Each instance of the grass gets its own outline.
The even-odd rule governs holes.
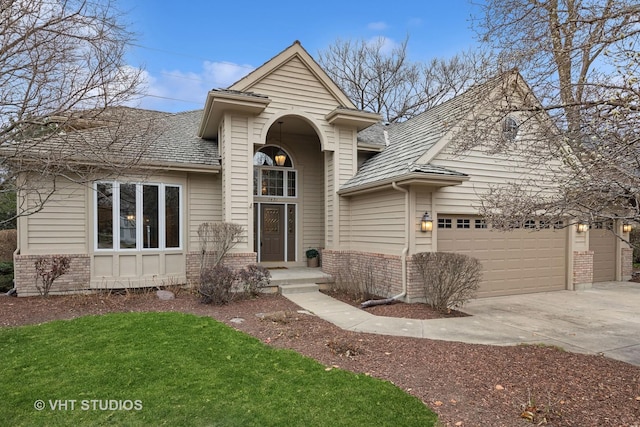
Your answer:
[[[325,366],[291,351],[270,348],[256,339],[208,318],[179,313],[120,313],[101,316],[89,316],[69,321],[59,321],[33,326],[0,329],[0,417],[5,425],[108,425],[277,426],[288,425],[325,426],[381,425],[434,426],[437,418],[419,399],[407,394],[389,382],[337,369],[326,370]],[[34,403],[39,399],[44,402],[44,410],[34,410]],[[100,406],[115,405],[115,410],[101,410]],[[66,410],[61,408],[58,402],[66,402]]]

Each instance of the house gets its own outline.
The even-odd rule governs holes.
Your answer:
[[[61,181],[42,211],[18,219],[19,246],[15,256],[15,278],[19,295],[35,294],[34,261],[40,255],[65,254],[71,258],[71,270],[57,280],[55,292],[108,288],[153,286],[197,280],[200,248],[197,230],[202,222],[221,221],[241,224],[245,235],[224,262],[237,267],[255,263],[267,266],[304,266],[306,249],[322,250],[322,270],[335,276],[345,272],[369,276],[388,286],[382,291],[412,301],[422,299],[412,255],[426,251],[460,252],[480,258],[484,271],[479,297],[588,287],[593,282],[630,278],[631,249],[605,230],[579,231],[571,224],[548,228],[539,223],[510,232],[493,231],[478,214],[479,196],[491,186],[518,179],[528,185],[544,176],[520,163],[473,148],[460,157],[452,147],[458,123],[478,109],[478,97],[491,101],[493,86],[485,84],[403,123],[385,126],[377,114],[358,110],[297,41],[227,89],[209,91],[203,110],[174,114],[134,110],[141,121],[154,119],[165,128],[150,144],[135,173],[122,171],[112,179],[98,178],[89,185]],[[506,117],[502,135],[517,148],[518,118]],[[101,138],[102,129],[83,129],[83,138]],[[423,231],[422,218],[434,220],[431,230]],[[20,194],[26,207],[30,195]],[[527,85],[516,85],[522,92]]]

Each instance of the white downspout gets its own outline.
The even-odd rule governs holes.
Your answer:
[[[406,189],[398,186],[395,181],[392,184],[393,189],[405,193],[405,245],[402,251],[401,260],[402,265],[401,268],[401,272],[402,292],[399,294],[392,297],[393,300],[397,300],[406,296],[407,292],[407,266],[406,259],[409,249],[410,235],[409,202],[409,191]]]

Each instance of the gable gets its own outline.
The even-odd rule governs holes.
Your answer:
[[[297,40],[289,47],[246,76],[230,86],[229,90],[258,93],[276,98],[280,95],[289,93],[303,101],[304,96],[310,96],[314,100],[321,100],[335,107],[356,108],[351,101],[324,71],[300,44]]]

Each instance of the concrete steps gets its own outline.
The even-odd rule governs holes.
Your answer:
[[[283,295],[288,295],[290,294],[301,293],[318,292],[319,288],[319,285],[315,283],[295,283],[293,284],[281,284],[277,287],[279,287],[279,292]]]

